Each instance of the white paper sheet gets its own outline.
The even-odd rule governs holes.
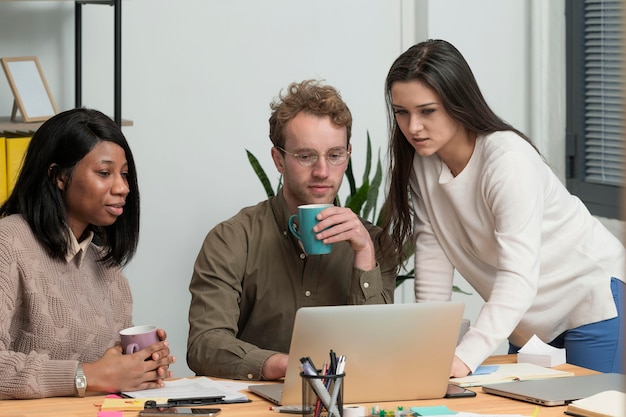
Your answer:
[[[218,381],[203,377],[195,377],[166,381],[164,388],[127,392],[123,392],[124,395],[133,398],[154,398],[154,397],[171,399],[192,398],[218,396],[224,396],[224,401],[243,401],[247,400],[247,396],[238,390],[247,388],[247,384],[239,383],[231,381]]]

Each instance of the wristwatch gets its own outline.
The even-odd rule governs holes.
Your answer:
[[[84,397],[86,392],[87,382],[86,376],[85,375],[83,371],[82,364],[78,362],[77,370],[76,368],[75,383],[77,392],[79,397]]]

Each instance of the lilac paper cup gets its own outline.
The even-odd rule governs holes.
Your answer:
[[[152,325],[143,325],[127,328],[121,331],[120,332],[120,338],[124,354],[131,354],[149,346],[159,341],[157,333],[157,327]]]

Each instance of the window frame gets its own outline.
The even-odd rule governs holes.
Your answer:
[[[621,197],[623,186],[590,182],[585,180],[586,153],[585,78],[585,0],[566,0],[565,10],[566,14],[566,177],[566,185],[569,191],[580,198],[593,215],[624,220],[624,215],[621,210]]]

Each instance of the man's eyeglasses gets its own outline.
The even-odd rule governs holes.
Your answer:
[[[311,167],[317,162],[320,156],[324,156],[328,163],[334,166],[339,166],[346,162],[350,154],[351,153],[344,148],[335,148],[331,149],[325,153],[319,154],[313,151],[304,151],[297,153],[291,153],[280,147],[276,146],[277,149],[296,158],[299,164],[304,167]]]

